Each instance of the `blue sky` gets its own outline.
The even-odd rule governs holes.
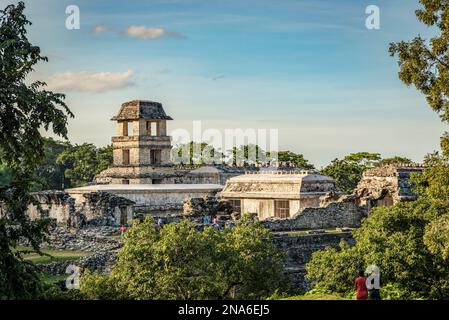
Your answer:
[[[397,78],[398,64],[387,54],[390,41],[408,40],[417,35],[430,36],[433,32],[417,21],[414,14],[419,5],[417,0],[307,0],[161,0],[157,1],[75,0],[26,1],[28,18],[33,22],[29,37],[51,58],[49,63],[39,65],[33,77],[45,80],[59,91],[67,94],[67,102],[77,117],[70,121],[70,139],[77,143],[92,142],[100,146],[108,144],[115,133],[114,124],[109,120],[117,111],[122,102],[137,98],[160,101],[175,120],[170,123],[169,129],[192,128],[192,120],[203,120],[203,126],[223,130],[227,128],[278,128],[280,148],[299,152],[319,166],[351,152],[364,151],[379,152],[384,156],[403,155],[420,162],[425,154],[438,148],[439,136],[446,129],[415,89],[404,86]],[[381,30],[365,29],[365,8],[371,4],[379,6],[381,13]],[[65,7],[76,4],[81,10],[81,30],[67,30]],[[2,8],[12,1],[0,0]],[[130,27],[141,28],[132,33]]]

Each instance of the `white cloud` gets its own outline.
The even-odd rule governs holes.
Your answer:
[[[132,78],[135,71],[129,70],[124,72],[99,72],[97,73],[85,71],[75,72],[68,72],[55,74],[49,77],[46,82],[50,90],[78,91],[95,92],[101,92],[123,88],[133,85]]]
[[[129,37],[137,38],[145,40],[152,40],[157,39],[163,37],[181,37],[183,36],[175,32],[171,32],[166,30],[162,28],[148,28],[144,26],[138,26],[132,25],[127,28],[125,32],[125,35]]]
[[[109,30],[110,28],[110,27],[104,24],[98,24],[94,26],[91,31],[96,34],[102,33]]]

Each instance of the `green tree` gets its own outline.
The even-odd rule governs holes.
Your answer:
[[[338,186],[348,193],[352,193],[361,179],[365,166],[353,161],[345,160],[334,159],[330,164],[321,170],[321,174],[331,177],[336,180]]]
[[[391,207],[374,209],[367,220],[362,223],[362,227],[354,232],[356,246],[348,249],[343,247],[339,252],[329,250],[315,253],[307,267],[309,279],[317,286],[334,289],[340,279],[330,276],[323,280],[322,274],[330,272],[323,268],[337,268],[324,262],[334,259],[339,262],[337,267],[346,270],[351,270],[354,257],[365,265],[374,263],[380,266],[383,282],[394,288],[401,288],[410,293],[416,292],[425,297],[440,299],[449,299],[449,264],[447,263],[449,246],[448,228],[449,196],[449,134],[445,133],[441,139],[442,155],[436,153],[427,155],[425,161],[430,166],[420,175],[413,175],[411,181],[421,198],[414,202],[397,204]],[[407,86],[413,85],[425,96],[430,107],[440,115],[442,121],[449,123],[449,27],[448,21],[449,5],[447,0],[420,0],[422,7],[416,11],[417,18],[428,26],[436,27],[437,35],[428,41],[418,36],[409,42],[390,43],[390,55],[398,57],[399,77]],[[336,289],[348,292],[352,284],[346,282],[347,287]],[[351,258],[342,258],[346,255]]]
[[[321,173],[335,179],[337,183],[342,189],[348,193],[352,193],[361,179],[363,173],[366,169],[375,166],[381,159],[380,154],[377,153],[361,152],[346,155],[342,160],[338,159],[334,159],[330,164],[321,170]]]
[[[228,298],[247,299],[267,297],[282,285],[283,256],[273,244],[270,231],[245,215],[234,228],[216,231],[209,227],[202,232],[196,230],[193,224],[185,220],[179,223],[168,224],[160,230],[149,215],[143,222],[137,222],[128,230],[124,240],[124,246],[119,253],[111,274],[106,276],[88,272],[81,277],[81,291],[88,299],[99,299],[105,297],[121,299],[221,299]]]
[[[266,151],[262,149],[259,145],[251,144],[241,145],[238,147],[234,147],[230,150],[228,150],[228,155],[230,159],[231,164],[241,166],[245,163],[266,162],[267,160],[267,155]]]
[[[185,144],[181,144],[173,148],[172,152],[173,160],[177,163],[184,165],[201,166],[205,164],[222,163],[224,155],[219,151],[212,146],[204,142],[199,143],[192,141]]]
[[[397,156],[393,156],[395,157],[381,159],[381,160],[376,163],[375,164],[376,167],[379,167],[389,165],[407,164],[411,164],[413,163],[411,159],[405,157]]]
[[[426,227],[424,238],[424,242],[429,250],[432,254],[440,256],[444,261],[449,261],[449,214],[445,214],[428,225]]]
[[[27,239],[35,251],[39,252],[39,245],[45,237],[49,223],[47,219],[31,221],[26,214],[27,207],[31,200],[29,193],[32,183],[32,177],[44,154],[44,142],[39,129],[52,130],[55,134],[66,138],[67,117],[72,115],[63,100],[65,96],[42,89],[46,84],[39,81],[28,84],[25,80],[38,62],[48,60],[40,54],[40,48],[28,42],[26,28],[30,23],[23,13],[25,6],[22,1],[16,5],[8,5],[4,10],[0,10],[0,166],[9,170],[10,178],[1,180],[6,182],[0,189],[0,203],[2,203],[2,213],[0,217],[0,299],[27,298],[34,298],[42,292],[42,285],[35,267],[25,261],[20,253],[13,249],[21,237]]]
[[[58,155],[56,162],[60,165],[65,168],[64,175],[69,184],[68,186],[75,187],[84,185],[87,183],[92,182],[96,175],[111,165],[113,157],[112,156],[112,147],[110,146],[98,149],[92,144],[86,143],[79,145],[71,146]]]
[[[113,161],[113,150],[112,145],[108,145],[108,146],[102,148],[98,148],[96,153],[97,167],[97,174],[105,170],[112,165]]]
[[[68,168],[65,166],[57,162],[57,159],[60,154],[71,148],[71,144],[68,142],[58,141],[51,138],[44,138],[44,155],[43,160],[36,170],[35,177],[35,190],[55,190],[62,189],[68,185],[68,182],[64,175],[64,171]]]
[[[314,165],[310,164],[308,160],[304,158],[303,154],[300,154],[289,151],[281,151],[277,152],[267,152],[267,157],[269,158],[273,157],[277,157],[278,161],[283,162],[289,162],[293,164],[294,166],[305,169],[306,170],[311,170],[315,169]]]
[[[391,56],[396,56],[398,60],[398,64],[400,68],[399,77],[407,86],[413,85],[425,96],[430,107],[439,114],[444,122],[449,122],[449,49],[449,25],[446,20],[449,15],[449,7],[446,0],[420,0],[421,8],[415,12],[419,21],[423,22],[427,27],[434,27],[437,33],[433,38],[426,40],[419,36],[408,42],[404,41],[390,44],[389,52]]]
[[[432,253],[425,244],[424,239],[426,228],[431,222],[445,212],[445,208],[434,204],[425,199],[421,199],[415,202],[401,203],[391,207],[374,208],[361,227],[353,232],[356,243],[355,247],[343,246],[339,251],[331,249],[314,253],[312,259],[307,265],[307,277],[315,287],[343,294],[347,294],[353,291],[353,283],[357,269],[364,269],[370,265],[377,265],[381,271],[382,285],[391,284],[397,284],[406,292],[429,298],[441,299],[449,297],[449,265],[439,256]]]
[[[363,152],[359,152],[357,153],[353,153],[348,155],[344,157],[344,160],[356,163],[361,165],[365,167],[370,167],[381,159],[380,154],[376,153]]]

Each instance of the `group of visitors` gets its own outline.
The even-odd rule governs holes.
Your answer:
[[[381,300],[380,293],[380,289],[378,288],[369,283],[369,279],[368,281],[366,275],[363,270],[359,270],[358,276],[355,280],[356,298],[358,300]]]

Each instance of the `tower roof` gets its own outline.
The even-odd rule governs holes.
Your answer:
[[[170,116],[166,115],[161,103],[152,101],[138,100],[135,100],[123,103],[120,110],[118,114],[111,119],[115,121],[122,120],[136,120],[140,119],[155,120],[173,120]]]

